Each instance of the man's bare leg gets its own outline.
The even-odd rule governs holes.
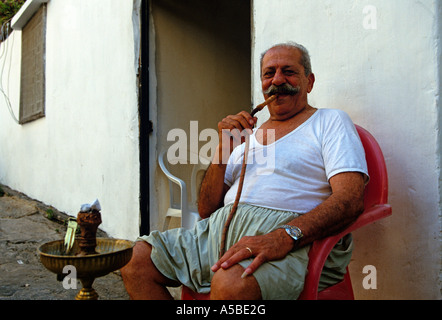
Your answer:
[[[151,245],[143,241],[138,241],[133,249],[133,256],[129,263],[121,269],[121,272],[126,289],[131,299],[138,300],[171,300],[173,299],[166,287],[175,287],[181,284],[169,279],[160,273],[153,263],[150,257],[152,248]]]
[[[241,265],[237,264],[227,269],[219,269],[214,275],[211,285],[211,300],[262,300],[260,286],[252,274],[243,279],[241,277],[245,269]]]

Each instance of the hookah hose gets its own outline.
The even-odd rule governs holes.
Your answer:
[[[237,192],[235,200],[228,217],[224,226],[221,238],[221,241],[219,257],[220,258],[225,254],[226,237],[230,224],[236,212],[239,202],[241,196],[244,179],[247,165],[246,162],[248,158],[249,147],[250,141],[250,137],[247,133],[245,136],[245,148],[243,160],[241,170]],[[257,106],[251,113],[252,118],[257,112],[262,110],[265,106],[274,101],[277,97],[277,95],[273,95],[262,103]]]

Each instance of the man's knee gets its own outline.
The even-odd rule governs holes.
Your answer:
[[[132,257],[128,264],[121,269],[121,273],[124,278],[129,278],[136,277],[140,273],[145,272],[148,266],[151,262],[150,258],[151,246],[147,243],[143,241],[139,241],[134,244],[133,252]]]
[[[240,265],[236,265],[226,270],[222,269],[218,270],[214,275],[211,285],[211,299],[218,300],[257,300],[261,299],[261,293],[259,285],[255,278],[251,275],[243,279],[241,277],[244,270]]]
[[[127,265],[121,269],[121,273],[124,281],[126,283],[134,282],[139,283],[155,283],[172,287],[175,287],[181,285],[177,282],[169,279],[162,274],[156,267],[152,261],[151,257],[152,247],[151,245],[144,241],[137,241],[133,249],[133,254],[131,259]]]

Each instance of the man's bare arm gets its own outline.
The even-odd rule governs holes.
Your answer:
[[[359,215],[363,212],[364,206],[364,192],[365,186],[363,173],[355,172],[346,172],[337,175],[331,178],[330,182],[333,194],[320,205],[308,213],[293,220],[289,224],[296,226],[302,230],[304,236],[296,243],[296,247],[301,247],[314,241],[340,232],[356,220]]]
[[[265,235],[249,237],[244,237],[227,251],[225,255],[212,267],[212,271],[217,271],[220,267],[226,269],[245,259],[250,258],[250,252],[246,249],[247,247],[251,249],[255,258],[248,268],[245,270],[246,274],[251,274],[262,264],[267,261],[278,260],[283,258],[292,250],[301,247],[314,241],[336,233],[342,230],[357,219],[357,218],[363,210],[364,180],[363,174],[355,172],[346,172],[337,175],[331,178],[330,182],[332,189],[332,195],[321,204],[310,212],[292,220],[288,224],[295,226],[301,229],[304,235],[300,240],[295,242],[283,229],[278,229]]]
[[[224,182],[224,177],[226,168],[226,164],[217,164],[214,162],[212,162],[208,169],[202,182],[199,196],[198,207],[199,214],[202,219],[209,217],[212,213],[222,206],[225,194],[228,190],[228,186]]]

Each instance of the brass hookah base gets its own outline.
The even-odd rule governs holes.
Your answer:
[[[75,298],[75,300],[98,300],[99,295],[96,291],[92,286],[93,282],[94,282],[95,278],[81,278],[80,280],[82,284],[82,288],[78,293]]]

